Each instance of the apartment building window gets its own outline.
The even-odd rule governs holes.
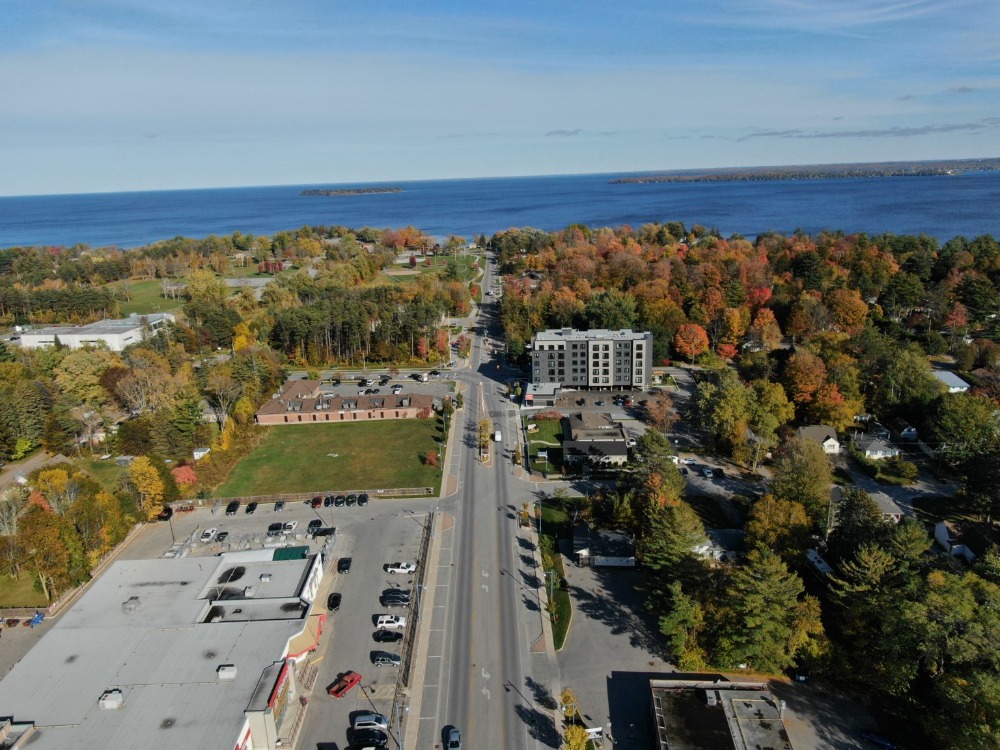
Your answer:
[[[593,369],[593,373],[592,371],[593,376],[599,376],[600,374],[600,370],[598,369]]]

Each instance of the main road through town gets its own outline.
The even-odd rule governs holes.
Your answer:
[[[434,605],[421,611],[423,685],[413,685],[421,694],[418,717],[410,715],[407,722],[418,721],[417,748],[441,746],[446,729],[453,726],[462,731],[464,748],[533,749],[557,744],[551,714],[540,696],[553,689],[554,663],[542,637],[542,575],[532,535],[518,527],[517,510],[537,497],[537,486],[523,479],[512,458],[518,439],[517,410],[506,395],[504,364],[489,355],[489,333],[500,333],[493,303],[482,308],[468,367],[454,373],[464,392],[464,408],[456,413],[446,474],[457,478],[457,490],[439,502],[438,553],[425,564],[436,566],[424,580],[433,582],[433,595],[421,597]],[[488,419],[492,431],[500,431],[501,441],[490,440],[491,457],[482,461],[479,448],[479,424]],[[482,288],[491,289],[491,269],[488,264]]]

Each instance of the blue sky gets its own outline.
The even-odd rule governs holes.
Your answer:
[[[1000,4],[995,0],[552,0],[473,2],[423,0],[6,0],[0,10],[0,195],[15,195],[249,185],[366,182],[414,179],[681,169],[711,167],[1000,156]]]

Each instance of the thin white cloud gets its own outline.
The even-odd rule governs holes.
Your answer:
[[[745,142],[752,139],[825,139],[848,138],[902,138],[962,132],[979,133],[1000,128],[1000,117],[990,117],[975,122],[903,127],[895,126],[883,128],[848,130],[815,130],[809,131],[798,129],[776,130],[760,130],[737,139],[738,142]]]

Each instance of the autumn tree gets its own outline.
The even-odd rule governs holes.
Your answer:
[[[48,602],[68,583],[68,572],[70,561],[70,553],[65,543],[59,518],[37,506],[33,506],[21,517],[17,536],[18,566],[31,571],[37,579],[43,594]]]
[[[828,457],[818,443],[808,440],[792,438],[783,445],[775,463],[771,485],[773,495],[778,500],[803,504],[814,524],[821,528],[826,528],[832,483],[832,466]]]
[[[680,356],[684,357],[690,361],[694,361],[699,356],[708,350],[709,342],[707,333],[703,327],[692,323],[680,325],[674,338],[674,348]]]
[[[747,534],[747,546],[751,548],[759,547],[772,550],[788,561],[802,554],[811,544],[812,521],[801,503],[788,500],[779,500],[770,494],[766,494],[752,504],[746,528]]]
[[[668,394],[661,390],[656,393],[647,403],[645,408],[650,424],[662,432],[668,433],[677,419],[677,415],[674,409],[672,400]]]
[[[147,456],[138,456],[133,461],[127,473],[130,485],[135,494],[138,507],[143,516],[149,520],[153,520],[161,510],[165,489],[163,480],[159,472]]]
[[[217,422],[220,427],[224,428],[235,404],[243,393],[243,385],[238,381],[234,379],[229,368],[221,367],[212,371],[208,378],[205,390],[210,405],[215,413]]]

